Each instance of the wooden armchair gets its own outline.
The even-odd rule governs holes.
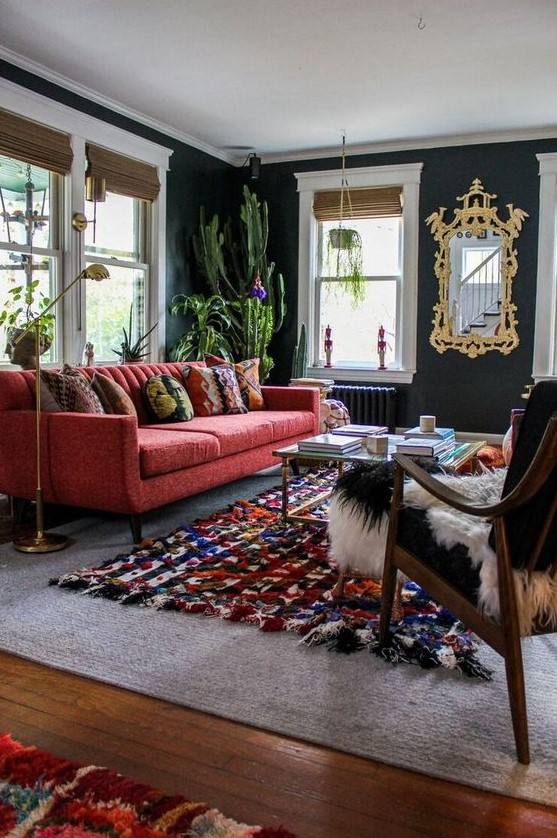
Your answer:
[[[420,585],[504,658],[508,691],[518,760],[526,765],[530,762],[521,636],[557,632],[557,382],[543,381],[535,386],[528,401],[503,488],[500,501],[488,504],[472,500],[421,469],[416,462],[404,455],[395,455],[396,469],[384,566],[380,631],[381,644],[387,645],[398,570]],[[486,547],[492,582],[488,606],[482,598],[483,569],[462,545],[440,546],[427,520],[427,510],[404,505],[405,476],[409,476],[432,495],[457,512],[491,521]]]

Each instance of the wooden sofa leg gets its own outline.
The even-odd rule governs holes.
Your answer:
[[[141,515],[133,514],[129,516],[131,533],[133,542],[137,543],[141,542],[142,538],[142,522]]]

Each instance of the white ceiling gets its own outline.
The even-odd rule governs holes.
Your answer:
[[[319,156],[339,150],[344,132],[348,151],[439,145],[504,138],[557,137],[557,0],[313,0],[26,0],[0,0],[0,57],[220,157],[238,162],[253,149],[266,160]]]

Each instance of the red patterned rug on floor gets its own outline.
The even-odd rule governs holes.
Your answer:
[[[295,838],[294,834],[282,828],[268,828],[238,823],[202,802],[193,802],[180,795],[167,795],[150,786],[132,781],[107,769],[91,765],[86,766],[57,757],[35,747],[22,745],[7,734],[0,734],[0,836],[14,838],[155,838],[170,836],[189,838]]]
[[[132,550],[93,568],[77,570],[51,580],[51,584],[126,604],[203,614],[253,625],[264,631],[291,631],[301,635],[307,645],[325,644],[339,652],[348,653],[367,648],[394,663],[405,662],[428,668],[443,666],[469,675],[489,679],[491,673],[476,657],[480,642],[449,612],[437,604],[417,585],[408,581],[402,592],[403,619],[394,626],[389,648],[379,650],[377,639],[381,587],[372,579],[348,581],[342,601],[334,599],[331,592],[338,574],[328,561],[327,529],[316,524],[284,524],[281,519],[281,489],[275,486],[251,501],[241,500],[206,519],[178,527],[168,536],[146,541]],[[291,479],[291,503],[298,504],[309,500],[333,484],[337,471],[322,469]]]

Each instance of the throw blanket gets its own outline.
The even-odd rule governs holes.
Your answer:
[[[329,512],[329,560],[348,576],[351,571],[375,578],[382,577],[392,482],[392,470],[384,466],[382,470],[370,469],[368,491],[376,495],[371,501],[368,493],[366,504],[362,502],[360,485],[360,497],[340,478],[332,497]],[[460,543],[467,548],[471,565],[479,570],[480,586],[477,592],[478,605],[487,615],[497,621],[500,615],[496,556],[488,541],[492,521],[456,511],[435,498],[412,479],[405,484],[404,501],[406,506],[423,510],[433,538],[440,547],[449,549]],[[528,573],[521,570],[514,570],[521,634],[530,635],[535,624],[540,622],[550,629],[557,629],[557,581],[545,572]],[[474,501],[484,504],[494,503],[500,498],[506,474],[505,468],[479,474],[459,476],[442,474],[436,475],[437,479]]]

